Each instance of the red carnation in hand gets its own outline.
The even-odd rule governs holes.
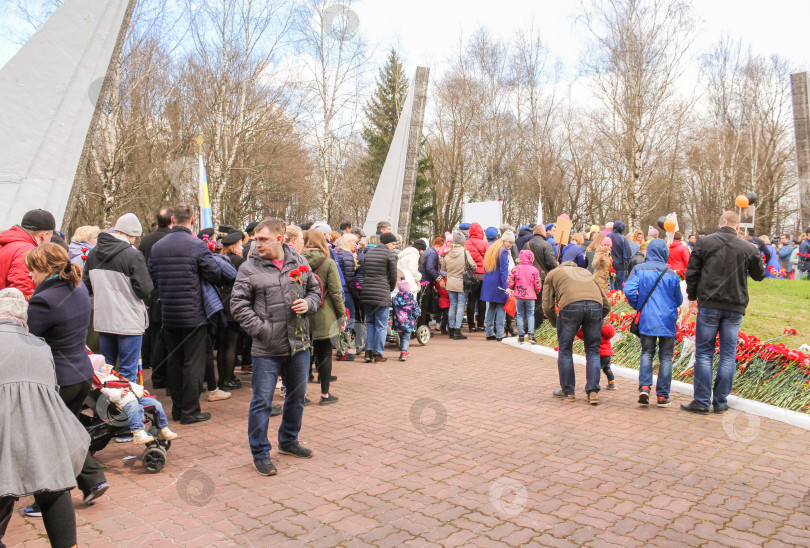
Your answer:
[[[305,265],[301,265],[298,269],[300,272],[301,273],[305,273],[309,271],[309,267]]]
[[[289,273],[289,276],[292,278],[298,277],[301,275],[301,271],[299,269],[295,269]]]

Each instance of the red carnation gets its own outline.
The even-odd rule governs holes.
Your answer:
[[[305,265],[301,265],[298,269],[300,272],[301,273],[305,273],[309,271],[309,267]]]

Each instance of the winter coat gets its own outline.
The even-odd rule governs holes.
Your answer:
[[[678,310],[683,301],[680,285],[680,280],[676,273],[667,267],[668,256],[666,243],[660,239],[655,239],[648,244],[645,263],[634,268],[625,284],[624,292],[630,306],[638,311],[644,305],[639,322],[639,330],[642,335],[661,337],[675,337],[677,328]],[[650,294],[662,271],[664,274],[654,291]],[[649,294],[649,300],[643,304]]]
[[[440,277],[439,260],[438,251],[433,247],[428,247],[428,249],[423,253],[422,264],[419,271],[421,278],[414,277],[419,284],[420,281],[433,282]]]
[[[400,333],[411,332],[415,332],[417,320],[421,315],[421,311],[418,303],[412,292],[406,292],[400,291],[392,298],[392,305],[394,309],[391,326],[392,330]]]
[[[344,290],[355,295],[357,294],[357,264],[354,256],[350,251],[343,249],[337,249],[337,260],[341,270],[343,273],[345,283]]]
[[[234,282],[239,268],[245,261],[242,256],[231,253],[224,257],[227,258],[231,266],[234,270],[233,275],[233,280],[227,281],[221,281],[218,292],[220,297],[227,322],[231,323],[235,322],[230,310],[230,301]],[[225,273],[224,268],[223,270],[223,276]]]
[[[367,249],[360,261],[359,267],[363,277],[363,283],[360,295],[360,301],[362,305],[378,307],[389,307],[391,302],[391,293],[396,286],[397,278],[397,257],[395,253],[383,245]]]
[[[72,240],[69,244],[68,256],[69,255],[70,262],[84,268],[86,259],[81,258],[83,257],[87,257],[89,253],[95,246],[86,241],[78,242]]]
[[[799,271],[806,272],[810,272],[810,238],[805,238],[799,246],[798,251],[798,267]]]
[[[547,276],[544,281],[542,304],[543,310],[551,325],[556,328],[557,320],[557,314],[555,306],[561,310],[576,302],[588,301],[597,302],[602,306],[602,318],[606,317],[610,311],[611,305],[605,293],[590,275],[586,273],[573,262],[564,262]]]
[[[471,223],[470,230],[470,237],[465,243],[466,247],[477,267],[475,273],[479,275],[479,279],[483,279],[485,271],[483,265],[484,256],[489,245],[484,239],[484,232],[479,223]]]
[[[517,299],[525,299],[536,300],[541,291],[542,283],[537,268],[533,266],[533,254],[528,250],[521,250],[519,257],[519,264],[512,268],[507,281],[508,287],[514,291],[514,297]]]
[[[629,242],[622,234],[627,226],[621,221],[616,221],[611,232],[607,237],[611,239],[613,244],[611,251],[613,266],[616,271],[626,270],[627,265],[633,254],[631,252]]]
[[[57,383],[61,386],[69,386],[83,382],[93,377],[93,369],[85,347],[92,308],[90,297],[84,284],[80,284],[78,288],[74,288],[68,281],[56,278],[43,281],[36,289],[29,302],[28,317],[29,330],[32,334],[45,339],[52,351],[56,372]]]
[[[0,497],[19,497],[42,492],[56,492],[71,489],[76,486],[76,478],[82,468],[87,454],[90,438],[85,429],[60,397],[57,384],[61,384],[55,374],[51,349],[44,342],[11,319],[0,319],[0,345],[3,349],[0,365],[0,435]],[[89,316],[89,298],[85,294]]]
[[[161,307],[162,325],[171,328],[194,328],[208,324],[208,320],[205,312],[201,288],[203,279],[214,285],[220,281],[221,270],[206,244],[194,236],[188,228],[176,226],[152,247],[148,264],[148,270],[158,290]]]
[[[237,271],[233,266],[230,260],[220,255],[212,254],[213,257],[218,264],[221,270],[221,278],[219,283],[215,286],[204,279],[200,282],[203,296],[203,304],[206,316],[213,327],[223,327],[227,325],[228,319],[225,307],[224,296],[229,295],[236,277]]]
[[[533,238],[533,228],[524,227],[519,230],[515,243],[514,247],[516,247],[519,251],[525,249],[525,244]]]
[[[477,264],[470,253],[464,245],[454,245],[447,254],[441,258],[441,267],[446,273],[447,282],[446,287],[447,291],[460,292],[464,292],[463,278],[463,274],[468,264],[475,269],[477,269]]]
[[[499,254],[496,266],[494,270],[490,272],[485,272],[480,294],[480,300],[487,302],[506,303],[509,297],[505,290],[508,286],[509,268],[509,250],[503,249]]]
[[[150,297],[153,287],[143,255],[128,242],[124,242],[110,233],[99,233],[97,246],[89,252],[83,272],[83,281],[93,299],[93,325],[96,332],[123,335],[142,335],[149,325],[146,304]]]
[[[633,268],[639,265],[644,263],[646,258],[644,253],[638,251],[631,259],[628,265],[628,273],[632,273]]]
[[[781,247],[778,252],[778,256],[781,268],[785,270],[787,274],[791,274],[792,268],[791,261],[790,261],[793,250],[795,246],[791,241]]]
[[[611,340],[615,335],[615,329],[613,325],[609,323],[602,323],[601,336],[599,348],[599,353],[600,357],[612,356],[614,353]],[[584,340],[584,336],[582,330],[580,329],[577,334],[577,338]]]
[[[552,244],[548,242],[546,238],[539,234],[535,236],[525,244],[524,249],[530,250],[534,256],[534,266],[539,270],[541,279],[544,279],[548,273],[559,265],[556,258]]]
[[[0,289],[15,287],[23,293],[26,299],[30,298],[36,287],[24,262],[24,254],[37,245],[35,241],[25,230],[18,226],[14,226],[0,234]]]
[[[777,278],[779,274],[780,269],[782,268],[777,249],[771,244],[766,245],[770,253],[770,258],[766,266],[766,278]],[[774,270],[777,273],[773,273]]]
[[[594,272],[593,273],[593,278],[602,290],[606,293],[610,290],[610,271],[612,268],[612,257],[610,253],[600,250],[595,253],[593,263]]]
[[[397,265],[400,270],[405,270],[409,271],[418,287],[422,279],[422,274],[419,263],[420,261],[420,251],[413,247],[409,247],[398,254],[398,261]],[[427,257],[427,250],[424,255]]]
[[[320,308],[321,290],[311,270],[302,274],[298,283],[289,274],[301,266],[309,266],[305,259],[283,243],[284,261],[281,271],[270,259],[263,258],[254,250],[240,268],[231,294],[231,313],[244,331],[253,338],[252,355],[262,357],[286,357],[310,349],[309,320]],[[307,312],[299,317],[292,309],[293,301],[304,298],[308,306]]]
[[[169,234],[170,234],[172,229],[167,227],[159,227],[154,231],[147,234],[142,237],[138,249],[143,255],[148,264],[151,252],[153,246],[164,237]]]
[[[450,301],[449,294],[446,288],[447,286],[447,282],[446,278],[441,278],[434,283],[434,287],[436,291],[438,302],[438,309],[449,309],[450,305]]]
[[[669,259],[667,265],[670,269],[677,271],[685,271],[689,261],[690,253],[688,247],[678,240],[674,240],[669,246]]]
[[[317,275],[321,279],[326,293],[323,306],[319,308],[310,321],[311,335],[313,340],[335,339],[339,336],[340,330],[339,320],[346,320],[345,307],[337,265],[333,259],[326,259],[322,251],[315,249],[307,249],[302,252],[302,256],[306,259],[312,272],[319,268]]]
[[[583,250],[581,246],[575,243],[571,243],[563,248],[561,259],[562,262],[568,261],[572,261],[582,268],[586,268],[586,263]]]
[[[736,231],[729,227],[722,227],[715,233],[699,239],[690,258],[686,273],[687,293],[690,301],[697,300],[700,307],[705,307],[744,313],[749,300],[747,288],[747,279],[749,275],[758,282],[765,278],[765,268],[757,248],[737,237]]]

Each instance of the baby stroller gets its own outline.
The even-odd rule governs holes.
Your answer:
[[[415,340],[422,346],[426,345],[429,341],[431,337],[431,333],[430,326],[426,324],[418,325],[416,330],[411,340]],[[400,344],[398,332],[392,330],[393,314],[393,306],[389,312],[387,327],[386,343],[395,345],[398,349]]]
[[[80,415],[80,421],[86,429],[91,438],[90,451],[94,453],[105,448],[112,438],[130,436],[129,418],[126,412],[110,401],[107,395],[102,392],[102,388],[126,388],[130,386],[128,381],[116,373],[112,373],[120,379],[116,381],[108,381],[102,384],[94,374],[93,381],[93,387],[83,405],[83,411]],[[158,430],[155,406],[144,406],[144,425],[148,433],[154,437],[155,441],[145,444],[144,452],[141,459],[143,467],[150,473],[157,473],[161,471],[167,462],[171,441],[158,440]],[[96,360],[92,360],[92,355],[91,359],[96,369]]]

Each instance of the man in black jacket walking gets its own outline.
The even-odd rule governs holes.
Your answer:
[[[559,265],[555,257],[553,246],[547,240],[547,233],[543,224],[537,224],[533,230],[534,236],[524,245],[523,249],[528,249],[534,254],[534,266],[539,270],[541,280],[544,280],[548,273]],[[535,328],[539,329],[544,319],[544,314],[542,306],[535,306]],[[542,302],[543,289],[538,296],[538,302]]]
[[[732,211],[725,211],[720,218],[719,229],[716,233],[697,240],[689,260],[686,273],[687,295],[690,302],[690,311],[697,314],[696,327],[696,344],[694,374],[694,400],[687,405],[681,404],[682,410],[707,415],[711,404],[715,413],[724,413],[727,409],[727,400],[736,370],[736,349],[740,325],[749,299],[747,287],[748,276],[757,281],[764,280],[766,271],[757,248],[738,237],[739,215]],[[712,390],[712,364],[718,333],[720,340],[718,369]]]
[[[397,256],[393,251],[397,242],[396,236],[390,232],[381,234],[379,246],[368,248],[359,262],[359,270],[362,274],[363,278],[360,300],[364,309],[367,326],[365,361],[379,363],[387,361],[383,356],[389,311],[391,304],[391,293],[397,285]]]

